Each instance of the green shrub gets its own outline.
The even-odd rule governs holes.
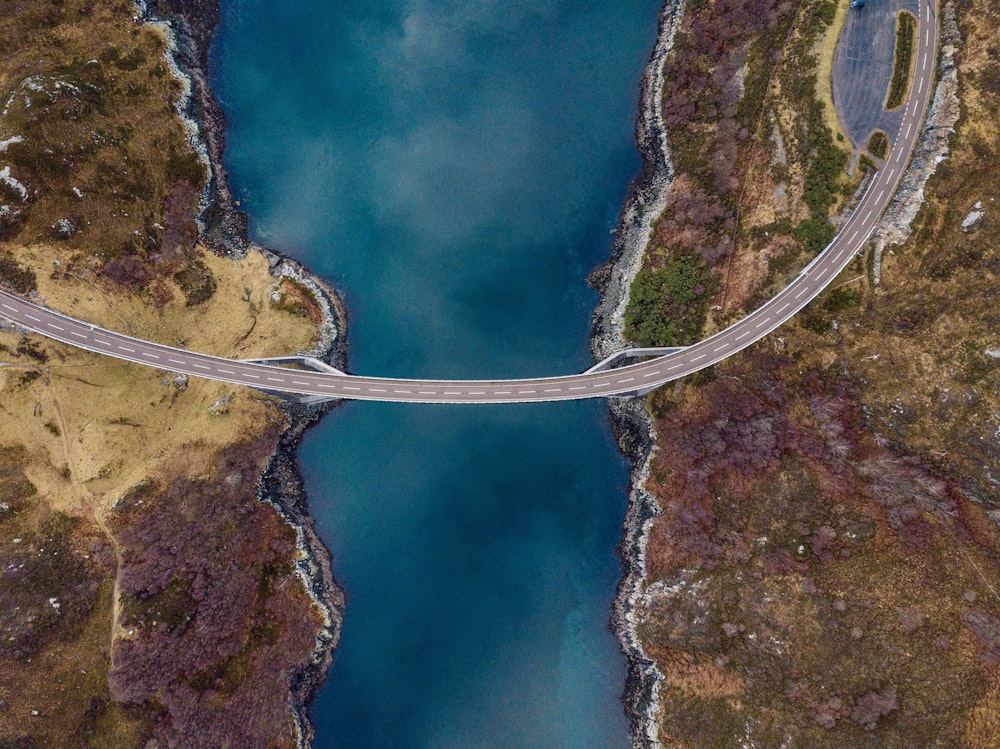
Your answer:
[[[29,268],[23,267],[12,257],[4,256],[0,258],[0,284],[17,293],[25,294],[35,290],[37,286],[36,274]]]
[[[217,283],[210,269],[202,261],[194,261],[186,268],[176,273],[173,278],[179,285],[185,295],[187,306],[194,306],[204,302],[211,298],[217,287]]]
[[[868,149],[869,153],[877,158],[884,160],[888,154],[889,147],[888,138],[884,132],[877,130],[871,136],[868,143]]]
[[[891,109],[901,106],[909,83],[916,27],[916,19],[911,13],[904,11],[897,14],[896,38],[893,74],[885,107]]]
[[[640,270],[632,285],[625,317],[625,336],[644,346],[688,345],[698,338],[704,325],[713,284],[711,274],[699,258],[691,252],[672,256],[664,266],[654,269],[646,267]]]

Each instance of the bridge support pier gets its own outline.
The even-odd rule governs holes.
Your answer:
[[[624,360],[634,358],[663,356],[674,353],[681,350],[686,347],[630,347],[614,353],[584,372],[584,374],[589,374],[604,371],[610,369],[616,364]]]
[[[270,365],[297,364],[315,371],[339,375],[346,375],[342,371],[315,357],[304,355],[292,355],[294,356],[272,357],[242,360],[248,363]],[[315,405],[338,400],[338,398],[319,395],[298,395],[277,391],[269,390],[265,388],[257,388],[263,392],[284,401],[302,405]]]
[[[347,374],[315,357],[306,355],[292,355],[294,356],[271,357],[241,360],[247,363],[270,365],[293,364],[298,364],[316,371],[333,374],[342,375]]]

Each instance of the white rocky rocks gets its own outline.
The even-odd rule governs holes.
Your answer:
[[[971,228],[972,228],[980,222],[985,215],[985,213],[982,209],[982,201],[978,201],[974,204],[973,208],[967,215],[962,222],[961,225],[962,230],[967,232]]]

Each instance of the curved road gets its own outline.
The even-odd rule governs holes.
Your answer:
[[[792,283],[761,307],[732,326],[700,342],[668,355],[612,370],[558,377],[511,380],[429,380],[395,379],[293,370],[271,365],[230,360],[140,340],[94,326],[34,304],[12,294],[0,291],[0,315],[46,336],[83,349],[166,370],[268,390],[330,398],[406,402],[482,404],[565,400],[634,394],[693,373],[721,361],[769,334],[802,309],[831,283],[863,247],[900,184],[920,131],[934,84],[938,30],[936,7],[928,0],[921,0],[914,77],[900,128],[893,139],[893,150],[853,214],[829,246],[808,265]]]

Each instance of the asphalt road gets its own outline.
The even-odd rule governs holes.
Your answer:
[[[29,302],[13,294],[0,291],[0,315],[48,337],[87,350],[173,372],[274,391],[341,399],[407,402],[479,404],[568,400],[634,394],[688,375],[712,365],[753,344],[783,324],[823,291],[861,250],[899,186],[920,133],[934,83],[939,26],[935,6],[927,0],[920,0],[918,37],[914,81],[895,137],[893,150],[849,220],[829,246],[807,266],[793,282],[765,304],[734,325],[694,345],[662,357],[608,371],[548,378],[462,381],[395,379],[294,370],[276,366],[236,361],[140,340],[97,327]]]

